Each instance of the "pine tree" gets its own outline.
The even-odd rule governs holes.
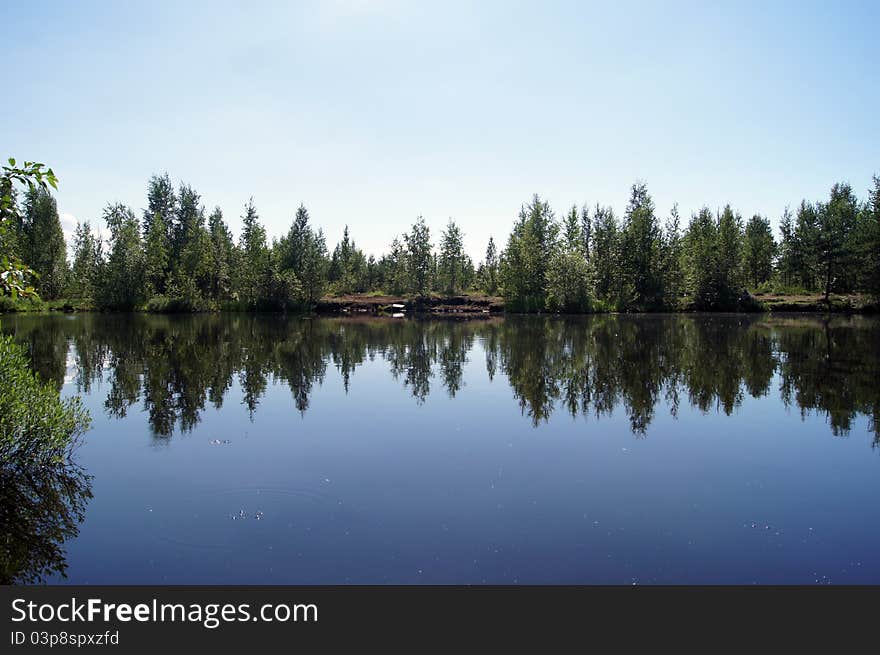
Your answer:
[[[23,232],[25,247],[25,262],[40,275],[36,287],[41,296],[46,299],[54,299],[62,296],[67,285],[68,269],[66,244],[57,209],[55,198],[46,189],[36,186],[29,189],[25,195]]]
[[[223,300],[228,298],[231,292],[231,280],[234,263],[234,251],[235,247],[228,227],[224,221],[221,209],[217,206],[208,219],[208,228],[210,236],[212,255],[211,259],[213,266],[211,274],[211,296],[216,300]]]
[[[455,222],[450,218],[446,228],[441,234],[441,239],[439,261],[439,268],[440,288],[447,293],[453,294],[462,289],[465,275],[466,259],[463,250],[463,236],[462,232]]]
[[[572,251],[580,251],[583,244],[583,235],[581,227],[581,218],[575,205],[573,205],[564,220],[562,229],[564,245],[567,250]]]
[[[653,202],[644,183],[639,182],[632,186],[630,200],[625,214],[621,238],[622,250],[622,274],[626,292],[628,305],[638,309],[650,309],[662,307],[663,302],[663,292],[660,265],[661,235],[659,225],[654,213]]]
[[[591,260],[595,280],[594,285],[596,297],[612,308],[618,307],[620,300],[619,286],[621,281],[620,266],[620,254],[621,242],[619,226],[612,209],[608,207],[602,207],[597,204],[593,217]]]
[[[496,245],[493,238],[490,236],[487,246],[485,258],[480,275],[480,283],[484,291],[491,295],[497,294],[498,289],[499,265]]]
[[[676,308],[684,286],[684,278],[682,266],[682,239],[678,206],[676,202],[673,207],[667,220],[662,236],[660,260],[663,294],[663,306],[670,308]]]
[[[585,203],[581,210],[581,250],[585,259],[589,262],[592,245],[592,220],[589,213],[589,209]]]
[[[239,299],[251,306],[256,306],[262,299],[260,295],[261,283],[269,269],[269,253],[265,228],[260,224],[258,215],[252,197],[245,207],[245,214],[242,218],[243,225],[239,243],[240,262],[236,269],[234,288]]]

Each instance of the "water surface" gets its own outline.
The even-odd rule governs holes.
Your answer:
[[[880,441],[880,321],[866,317],[614,316],[437,321],[226,315],[172,317],[136,315],[4,316],[0,328],[28,346],[36,370],[68,395],[81,394],[94,421],[70,468],[24,484],[4,477],[0,521],[8,540],[0,570],[16,581],[83,583],[637,583],[880,583]]]

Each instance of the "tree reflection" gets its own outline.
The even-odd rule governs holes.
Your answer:
[[[67,566],[64,547],[67,541],[77,536],[91,492],[91,478],[70,462],[46,466],[33,470],[19,470],[7,465],[0,467],[0,584],[31,584],[43,582],[56,575],[66,576]]]
[[[734,413],[746,397],[766,396],[776,386],[784,402],[798,407],[803,414],[817,412],[826,416],[835,435],[847,434],[857,416],[867,416],[876,440],[880,441],[880,321],[864,317],[765,317],[734,315],[679,315],[560,317],[515,317],[471,321],[356,318],[328,319],[227,314],[198,316],[102,315],[19,317],[2,325],[28,346],[38,373],[60,385],[64,382],[69,355],[76,361],[72,382],[85,393],[97,382],[107,383],[105,407],[110,416],[123,417],[132,406],[141,405],[158,439],[195,427],[208,404],[219,409],[232,389],[239,386],[245,408],[253,416],[270,384],[288,385],[296,411],[307,412],[315,389],[326,381],[328,367],[337,371],[345,392],[358,383],[358,369],[368,362],[380,361],[419,404],[438,391],[454,398],[467,390],[467,365],[472,359],[483,360],[489,380],[506,379],[523,414],[537,427],[560,410],[574,417],[598,418],[623,410],[635,435],[645,435],[659,410],[677,415],[683,401],[704,412]]]

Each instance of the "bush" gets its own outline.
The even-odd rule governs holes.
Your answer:
[[[46,307],[46,303],[38,297],[19,297],[14,299],[8,295],[0,295],[0,313],[24,312],[43,311]]]
[[[546,271],[547,289],[547,308],[552,311],[568,313],[583,313],[591,311],[590,274],[589,267],[586,261],[580,253],[573,251],[558,251],[552,255]]]
[[[22,347],[15,343],[11,336],[0,336],[0,464],[20,468],[60,461],[68,455],[78,439],[90,426],[90,419],[79,398],[62,400],[57,390],[50,384],[44,383],[31,371]]]
[[[215,309],[215,305],[211,302],[204,299],[197,295],[181,296],[168,297],[170,296],[158,295],[149,299],[144,306],[144,310],[151,313],[189,313],[211,311]]]

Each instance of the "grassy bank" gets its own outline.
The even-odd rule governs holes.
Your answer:
[[[436,314],[465,316],[496,315],[505,312],[504,298],[475,292],[448,296],[433,294],[424,297],[375,293],[361,294],[327,295],[321,298],[312,309],[312,313],[333,315],[348,314]],[[747,308],[739,311],[760,312],[847,313],[880,313],[880,301],[858,294],[832,295],[826,300],[822,294],[756,292],[751,298]],[[0,297],[0,313],[101,312],[90,300],[74,299],[61,299],[46,301],[36,298],[20,298]],[[207,303],[194,304],[173,298],[157,297],[134,310],[149,313],[244,312],[254,311],[263,312],[281,311],[271,307],[251,308],[244,303],[231,301],[219,304]],[[672,311],[695,312],[688,299],[682,299],[679,309]],[[593,313],[612,313],[612,309],[596,308]],[[291,307],[288,312],[307,311]]]

